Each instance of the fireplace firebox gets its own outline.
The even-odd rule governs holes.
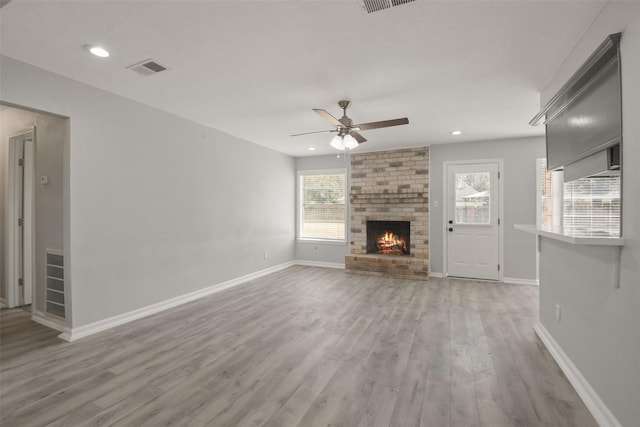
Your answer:
[[[394,255],[410,255],[410,221],[366,221],[367,233],[367,254]]]

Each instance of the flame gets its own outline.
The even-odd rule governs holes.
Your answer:
[[[385,254],[403,254],[407,252],[406,241],[392,233],[387,231],[378,239],[377,243],[378,249],[378,253]]]

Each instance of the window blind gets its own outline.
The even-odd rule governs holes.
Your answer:
[[[563,177],[561,171],[547,171],[546,159],[539,159],[538,167],[539,169],[538,178],[540,181],[538,185],[540,193],[538,197],[539,203],[538,216],[538,226],[544,228],[554,230],[561,229],[562,225],[562,203]]]
[[[620,233],[620,176],[613,177],[591,178],[584,178],[569,182],[564,184],[563,211],[563,227],[566,233],[576,236],[588,236],[619,237]]]
[[[538,199],[538,226],[576,237],[620,237],[620,210],[620,176],[587,178],[581,178],[564,184],[563,171],[547,171],[545,158],[538,163],[538,186],[539,190]]]

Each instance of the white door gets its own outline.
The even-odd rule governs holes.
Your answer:
[[[8,259],[8,307],[27,305],[32,303],[33,270],[33,227],[32,216],[33,212],[34,142],[34,130],[9,138],[9,167],[8,173],[9,181],[7,199],[9,208],[8,213],[9,230],[8,237],[9,254]]]
[[[500,280],[500,218],[499,181],[500,163],[498,161],[484,163],[446,164],[446,232],[446,272],[448,276],[493,280]]]

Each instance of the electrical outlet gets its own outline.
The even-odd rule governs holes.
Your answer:
[[[560,304],[556,304],[556,311],[555,315],[556,317],[556,321],[559,322],[561,321],[561,308]]]
[[[264,251],[264,258],[265,260],[268,259],[268,252],[266,251]]]

